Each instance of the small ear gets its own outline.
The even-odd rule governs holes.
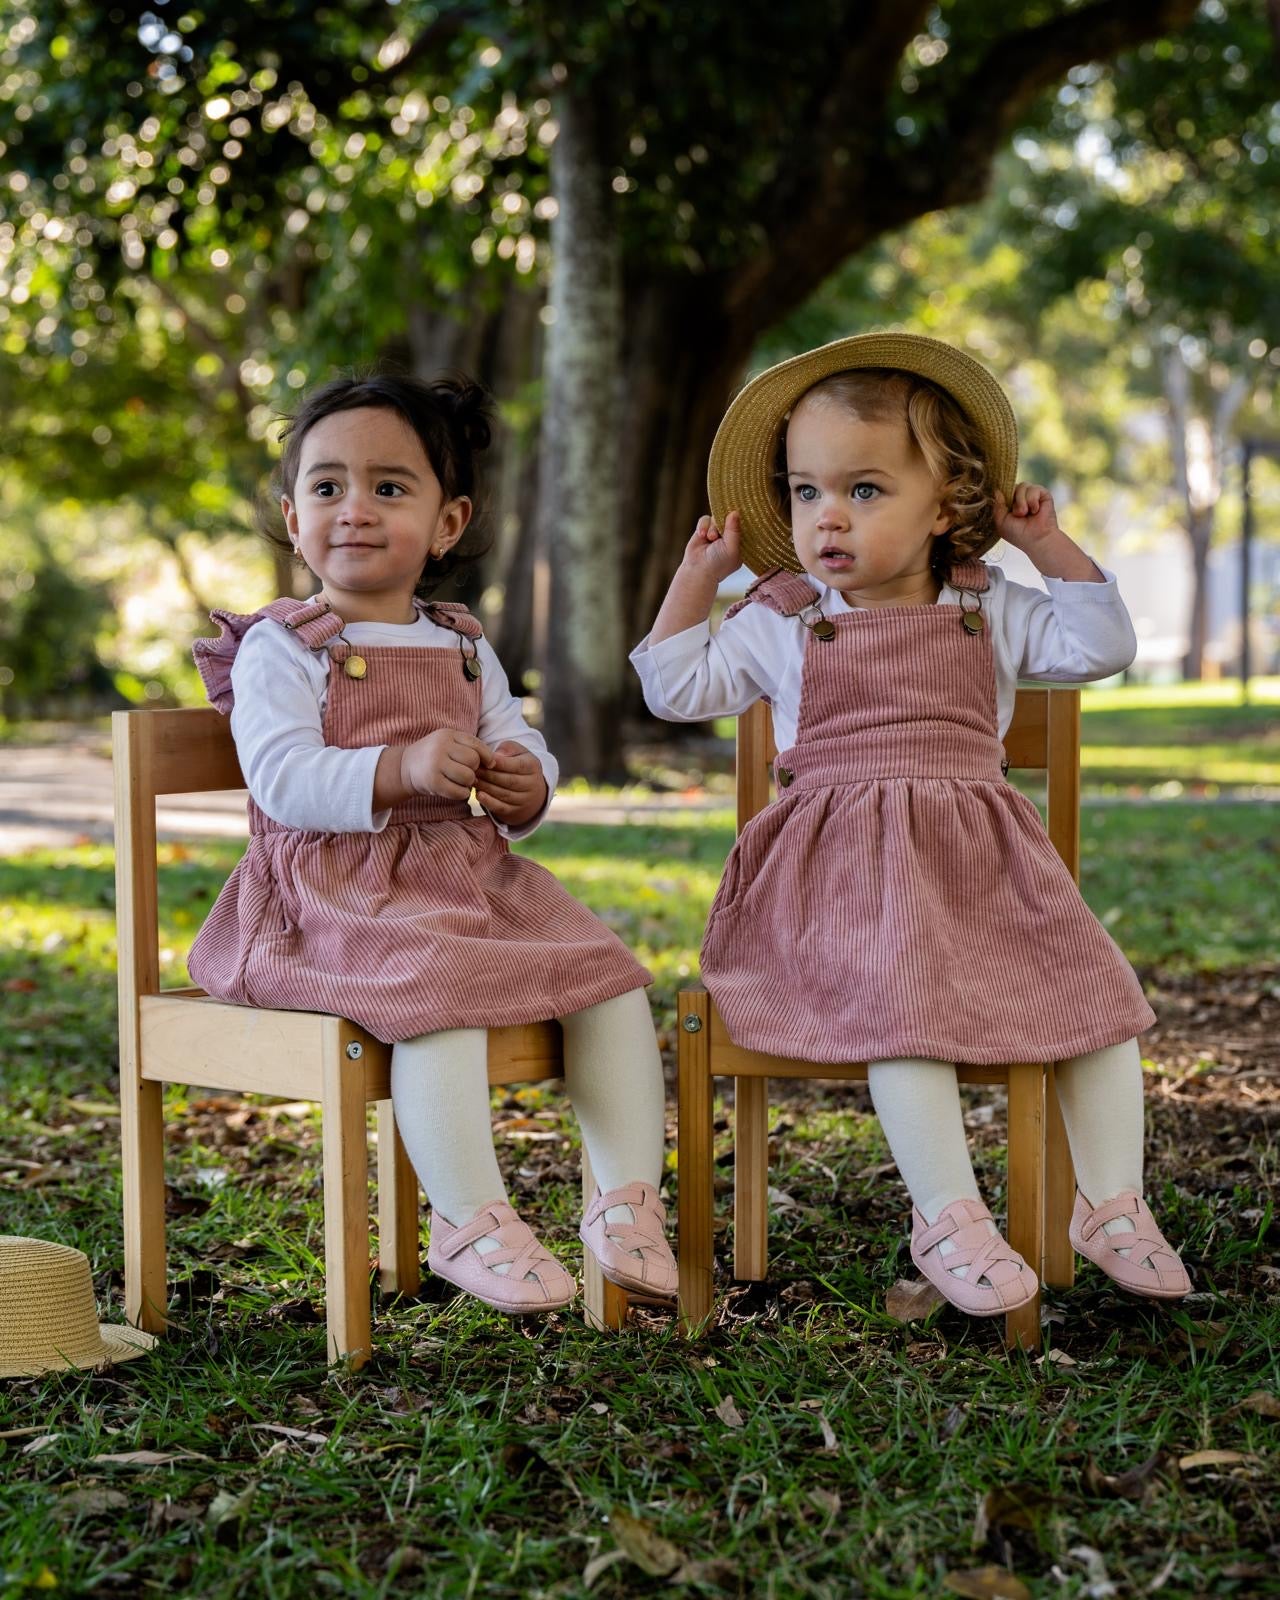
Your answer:
[[[444,554],[455,545],[462,536],[471,519],[473,507],[469,497],[459,496],[445,504],[441,509],[432,541],[432,549]]]
[[[282,496],[280,503],[282,514],[290,541],[296,548],[298,540],[297,512],[289,496]]]

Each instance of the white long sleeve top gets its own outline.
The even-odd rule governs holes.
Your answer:
[[[694,721],[739,714],[762,696],[771,702],[776,745],[782,751],[794,743],[799,714],[806,627],[798,617],[787,618],[758,603],[747,605],[712,634],[706,621],[654,644],[647,635],[629,656],[641,679],[646,705],[655,716],[674,721]],[[1130,665],[1136,652],[1136,636],[1113,574],[1099,567],[1105,582],[1075,582],[1045,577],[1043,591],[1008,580],[998,566],[988,565],[989,587],[981,599],[992,641],[997,695],[998,733],[1002,738],[1012,718],[1017,681],[1082,682],[1107,677]],[[834,617],[850,609],[840,593],[811,579],[822,613]],[[961,596],[945,585],[936,604],[957,605]]]
[[[326,649],[309,650],[295,634],[268,617],[251,628],[241,644],[230,675],[234,697],[230,723],[245,780],[252,798],[273,820],[290,827],[331,832],[379,832],[388,824],[389,810],[373,811],[374,773],[384,745],[345,749],[325,745],[322,728],[331,662]],[[515,829],[494,820],[499,833],[510,839],[524,838],[541,823],[557,783],[558,766],[540,733],[530,727],[489,642],[481,636],[475,642],[481,667],[482,700],[478,737],[492,746],[514,739],[538,757],[547,783],[547,805],[525,825]],[[411,624],[348,623],[343,636],[355,649],[445,647],[458,656],[458,635],[421,615]]]

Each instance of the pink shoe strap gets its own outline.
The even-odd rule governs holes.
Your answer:
[[[953,1203],[944,1209],[936,1222],[917,1231],[914,1241],[917,1252],[921,1257],[944,1241],[951,1241],[952,1250],[938,1257],[940,1268],[949,1273],[964,1268],[963,1282],[976,1286],[984,1277],[994,1289],[998,1282],[1019,1275],[1025,1263],[1000,1234],[987,1231],[987,1221],[994,1222],[988,1209],[979,1201],[965,1199]]]
[[[920,1252],[925,1253],[944,1240],[951,1239],[957,1247],[969,1246],[977,1250],[980,1241],[994,1238],[987,1231],[985,1224],[994,1221],[988,1209],[979,1201],[966,1199],[954,1202],[943,1209],[936,1221],[916,1233],[915,1242]]]
[[[1125,1191],[1112,1199],[1091,1210],[1081,1224],[1080,1235],[1088,1241],[1108,1223],[1123,1217],[1131,1217],[1136,1232],[1140,1235],[1146,1234],[1145,1224],[1149,1218],[1154,1228],[1154,1218],[1135,1191]],[[1126,1239],[1133,1236],[1125,1232]]]
[[[660,1236],[665,1225],[666,1213],[657,1191],[646,1182],[640,1181],[602,1193],[598,1190],[584,1217],[584,1224],[590,1226],[603,1217],[608,1210],[616,1206],[630,1206],[636,1219],[635,1225]],[[617,1230],[606,1220],[606,1225],[611,1233]]]
[[[550,1265],[559,1267],[555,1259],[508,1203],[500,1202],[486,1207],[467,1223],[460,1226],[438,1248],[443,1258],[451,1260],[482,1238],[494,1238],[498,1243],[499,1249],[480,1253],[480,1258],[487,1269],[509,1264],[508,1278],[512,1282],[520,1282],[530,1275],[537,1277],[540,1269]]]
[[[1080,1227],[1080,1237],[1087,1242],[1111,1251],[1125,1251],[1129,1265],[1150,1266],[1158,1272],[1160,1266],[1151,1259],[1161,1253],[1177,1256],[1161,1232],[1150,1209],[1135,1191],[1125,1191],[1091,1211]],[[1132,1228],[1108,1234],[1102,1233],[1106,1223],[1126,1216],[1132,1221]]]

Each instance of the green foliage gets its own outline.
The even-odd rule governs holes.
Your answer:
[[[101,586],[74,574],[60,563],[38,531],[30,527],[20,533],[14,529],[0,558],[0,716],[28,715],[53,700],[95,703],[112,693],[111,677],[98,658],[97,639],[111,612],[110,597]]]

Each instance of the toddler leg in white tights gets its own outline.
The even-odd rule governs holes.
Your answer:
[[[1000,1235],[977,1191],[965,1137],[956,1072],[952,1064],[918,1058],[871,1063],[867,1074],[872,1097],[893,1154],[921,1220],[912,1219],[911,1256],[916,1265],[949,1301],[974,1316],[1000,1316],[1032,1301],[1039,1289],[1037,1274]]]
[[[664,1089],[661,1065],[646,992],[638,989],[560,1019],[564,1030],[566,1088],[576,1112],[601,1198],[622,1190],[639,1204],[612,1203],[603,1210],[603,1225],[593,1221],[589,1205],[581,1235],[608,1277],[630,1289],[666,1296],[675,1291],[676,1265],[663,1231],[664,1213],[657,1195],[663,1170]]]
[[[487,1035],[484,1029],[460,1029],[427,1034],[397,1044],[393,1047],[391,1085],[396,1123],[411,1162],[434,1210],[455,1227],[470,1220],[484,1205],[508,1198],[494,1150],[487,1066]],[[480,1238],[472,1248],[483,1255],[500,1249],[492,1238]],[[505,1275],[509,1267],[504,1262],[493,1270]]]
[[[507,1199],[493,1144],[487,1065],[487,1035],[483,1029],[462,1029],[425,1035],[395,1045],[392,1060],[392,1096],[398,1129],[434,1211],[454,1227],[463,1224],[492,1202]],[[641,1181],[657,1189],[663,1173],[664,1099],[662,1071],[646,994],[639,989],[563,1018],[566,1087],[579,1121],[601,1193]],[[604,1215],[609,1227],[635,1225],[631,1206],[609,1206]],[[471,1247],[482,1256],[500,1249],[496,1240],[482,1236]],[[491,1270],[506,1275],[509,1266],[502,1262]]]

